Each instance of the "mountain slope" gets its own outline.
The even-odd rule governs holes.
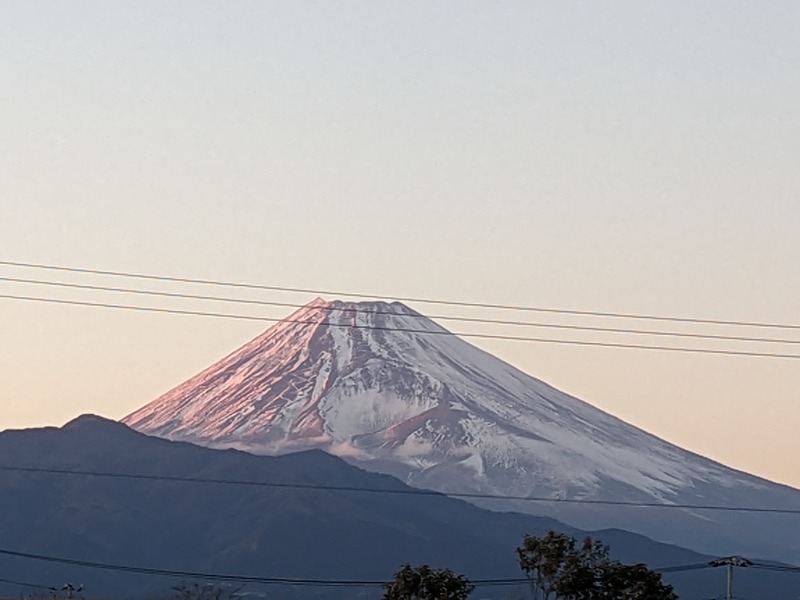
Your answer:
[[[145,433],[220,447],[235,447],[266,454],[280,454],[300,449],[321,448],[371,470],[392,474],[413,485],[448,492],[474,492],[514,496],[689,504],[740,504],[800,508],[800,492],[734,470],[681,449],[559,391],[463,341],[402,304],[327,302],[317,300],[185,383],[127,417],[123,422]],[[662,539],[721,553],[759,551],[775,557],[800,557],[793,540],[800,529],[785,517],[622,509],[609,507],[497,502],[483,504],[498,509],[520,509],[555,515],[581,527],[615,526],[633,529]]]
[[[67,581],[86,584],[86,597],[161,597],[178,578],[146,576],[9,557],[4,550],[150,568],[284,578],[382,581],[406,561],[450,567],[474,579],[519,578],[514,551],[525,533],[540,534],[551,527],[581,538],[584,534],[550,519],[510,513],[494,513],[445,496],[396,493],[414,491],[391,477],[365,472],[323,452],[313,451],[274,458],[206,448],[148,437],[98,417],[84,416],[61,428],[0,432],[0,456],[3,465],[103,473],[155,475],[201,479],[261,481],[282,486],[249,486],[0,470],[3,505],[0,514],[0,577],[58,586]],[[618,530],[597,534],[611,543],[614,555],[627,562],[642,561],[657,567],[705,563],[711,558]],[[278,590],[248,584],[245,591],[283,598],[324,598],[332,600],[379,597],[378,587],[331,589],[291,587]],[[792,598],[791,575],[751,572],[736,580],[743,594],[765,593],[780,600]],[[712,569],[671,574],[668,578],[690,597],[709,597],[722,587],[721,573]],[[482,587],[476,597],[506,598],[515,589]],[[381,493],[290,487],[294,485],[333,486],[377,490]],[[19,590],[0,582],[0,592],[15,593]]]

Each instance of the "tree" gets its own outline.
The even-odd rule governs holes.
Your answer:
[[[601,574],[601,583],[600,588],[603,593],[602,598],[609,600],[677,600],[677,596],[673,591],[672,587],[662,582],[660,574],[650,569],[644,564],[625,565],[613,560],[605,565]]]
[[[595,570],[607,560],[608,549],[600,543],[587,538],[579,549],[576,539],[561,533],[550,531],[542,538],[525,535],[523,543],[517,550],[520,567],[529,579],[534,600],[556,598],[586,598],[586,592],[592,587],[595,577]]]
[[[541,538],[526,535],[517,551],[520,567],[529,579],[534,600],[678,600],[670,586],[663,583],[660,575],[642,564],[626,565],[610,559],[609,548],[588,536],[580,546],[576,539],[561,533],[550,531]]]
[[[422,565],[413,569],[408,563],[395,573],[393,580],[385,585],[385,590],[382,600],[466,600],[475,587],[462,575],[457,575],[448,569],[433,569],[427,565]]]

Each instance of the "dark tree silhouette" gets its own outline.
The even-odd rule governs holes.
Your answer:
[[[516,549],[520,567],[530,581],[533,600],[677,600],[672,587],[661,582],[661,575],[642,564],[626,565],[610,559],[608,547],[588,536],[580,546],[576,539],[561,533],[550,531],[543,537],[524,536],[522,545]]]
[[[423,565],[413,568],[407,564],[395,573],[393,580],[386,585],[383,600],[466,600],[475,588],[463,575],[458,575],[447,569],[433,569],[427,565]]]

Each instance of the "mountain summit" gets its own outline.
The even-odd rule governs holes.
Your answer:
[[[448,492],[522,496],[557,500],[610,501],[668,504],[709,504],[799,507],[799,491],[741,473],[682,449],[553,388],[468,343],[402,303],[325,301],[317,299],[209,368],[124,419],[125,424],[148,434],[217,447],[234,447],[261,454],[279,454],[318,447],[368,469],[395,475],[412,485]],[[550,514],[584,527],[619,526],[714,552],[756,550],[783,557],[790,541],[780,515],[754,516],[564,503],[484,501],[483,506]],[[771,518],[781,536],[765,535],[764,523]],[[756,543],[747,533],[763,539]]]

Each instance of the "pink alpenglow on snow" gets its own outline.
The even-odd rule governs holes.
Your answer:
[[[217,447],[232,447],[263,454],[283,454],[317,447],[369,470],[392,474],[413,485],[451,493],[482,493],[559,499],[574,498],[665,503],[726,504],[737,498],[750,503],[760,496],[762,504],[800,504],[800,492],[736,471],[680,448],[558,390],[466,342],[401,303],[324,301],[318,298],[228,356],[124,419],[126,424],[145,433]],[[488,507],[554,514],[582,527],[632,526],[631,513],[543,503],[483,501]],[[690,527],[651,512],[638,530],[652,535],[657,521],[671,529],[661,539],[684,527],[700,533],[709,516],[689,511]]]

